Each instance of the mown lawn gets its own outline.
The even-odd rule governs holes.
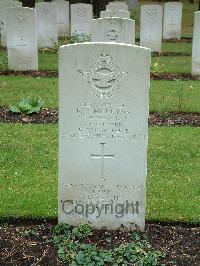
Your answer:
[[[150,111],[154,112],[173,111],[196,112],[200,112],[200,81],[151,81],[150,98]],[[0,76],[0,106],[4,105],[8,106],[17,103],[21,99],[27,97],[32,98],[36,97],[40,97],[45,100],[44,107],[58,108],[58,78],[35,78],[18,76],[16,77],[12,77]]]
[[[33,218],[38,218],[57,217],[57,162],[58,130],[57,125],[31,125],[9,124],[0,124],[1,144],[0,162],[2,166],[0,170],[0,193],[1,197],[0,214],[0,218],[3,219],[10,217]],[[199,128],[179,127],[169,128],[156,127],[158,128],[150,128],[149,133],[148,179],[147,186],[147,220],[172,221],[182,221],[194,223],[198,221],[200,217],[199,192],[199,166],[200,162],[199,145]]]
[[[152,60],[152,65],[157,62],[160,66],[164,72],[173,73],[191,73],[191,60],[192,60],[190,56],[162,56],[158,57],[153,57]]]
[[[176,42],[177,43],[163,42],[162,45],[162,52],[167,52],[184,53],[188,53],[192,54],[192,43]]]

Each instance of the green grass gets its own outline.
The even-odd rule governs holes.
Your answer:
[[[159,63],[162,67],[164,72],[173,73],[191,73],[191,57],[189,56],[162,56],[158,57],[153,57],[152,60],[152,64],[156,63],[154,62],[159,62]]]
[[[44,107],[57,107],[58,105],[58,79],[56,78],[35,78],[20,76],[12,77],[0,76],[0,105],[5,105],[7,106],[12,105],[16,103],[21,99],[27,97],[33,98],[36,97],[41,97],[44,101],[45,99]]]
[[[170,112],[174,111],[195,112],[200,112],[200,81],[151,81],[150,98],[150,112],[158,112],[162,113],[162,111]]]
[[[192,51],[192,43],[186,43],[182,42],[174,43],[163,42],[162,45],[162,52],[171,52],[186,53],[190,53],[191,55]]]
[[[151,128],[149,134],[150,139],[149,143],[148,172],[149,177],[148,181],[147,198],[147,203],[148,209],[147,214],[147,218],[152,220],[156,219],[166,221],[174,221],[178,220],[189,221],[200,221],[200,207],[199,203],[200,198],[199,181],[199,170],[200,160],[199,147],[200,143],[199,138],[199,128],[180,127],[180,128]]]
[[[159,63],[164,66],[163,67],[165,72],[174,73],[191,73],[191,57],[189,56],[160,56],[159,58],[157,57],[152,58],[152,64],[158,61],[159,59]],[[39,70],[58,70],[58,54],[40,53],[39,54]],[[168,49],[168,51],[173,51],[173,44],[172,44],[165,46],[170,48],[166,48],[163,50]],[[181,51],[178,47],[175,51]],[[0,52],[5,54],[7,52],[3,51],[5,52]],[[2,69],[0,65],[0,70]],[[188,48],[189,50],[189,45]],[[185,49],[184,47],[183,50]]]
[[[150,98],[150,111],[162,112],[162,110],[169,111],[200,112],[200,81],[151,81]],[[45,100],[44,107],[58,108],[58,78],[35,78],[18,76],[16,77],[12,77],[0,76],[0,106],[4,105],[8,106],[16,103],[23,98],[30,97],[28,98],[40,97]],[[182,100],[179,102],[179,98],[182,94]],[[182,110],[180,110],[180,103],[182,106]]]
[[[57,134],[58,130],[56,125],[31,125],[9,124],[0,124],[1,144],[1,151],[0,158],[1,164],[0,193],[1,197],[0,214],[1,219],[12,217],[29,218],[27,217],[40,218],[57,217]],[[200,162],[199,145],[199,129],[186,127],[172,128],[163,128],[150,128],[149,133],[148,179],[147,194],[147,220],[198,222],[200,217],[199,200],[199,166]]]
[[[39,56],[39,62],[38,60],[39,66],[39,70],[58,70],[58,54],[56,53],[52,54],[46,53],[41,53],[40,51]]]

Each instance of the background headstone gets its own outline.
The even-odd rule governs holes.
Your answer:
[[[85,43],[62,46],[59,51],[60,94],[59,119],[59,213],[58,218],[60,223],[67,223],[75,226],[81,223],[88,223],[97,228],[107,227],[109,229],[116,229],[123,226],[134,229],[136,224],[140,230],[144,230],[145,222],[145,206],[147,163],[149,85],[150,81],[150,49],[131,45],[108,43]]]
[[[0,1],[0,29],[1,41],[1,45],[4,47],[8,46],[7,45],[7,35],[6,16],[6,12],[7,8],[17,7],[21,7],[22,5],[22,3],[17,1],[7,0],[8,1],[4,0],[5,1]]]
[[[127,6],[128,4],[128,9],[132,11],[134,11],[136,9],[138,2],[138,0],[126,0]]]
[[[65,36],[69,36],[70,34],[70,29],[69,12],[69,1],[61,0],[53,0],[52,3],[56,3],[57,7],[57,13],[58,31],[58,36],[60,37]]]
[[[89,36],[91,31],[90,28],[90,23],[93,18],[93,9],[91,4],[83,4],[79,3],[81,4],[72,4],[71,7],[71,35],[85,35]]]
[[[128,6],[125,4],[115,4],[115,2],[111,2],[106,6],[106,10],[116,11],[121,10],[128,10]]]
[[[192,54],[192,74],[195,75],[195,74],[198,75],[200,74],[200,11],[196,12],[195,13],[194,20],[193,37]]]
[[[38,58],[37,43],[36,20],[36,13],[35,9],[29,8],[19,7],[14,8],[10,8],[5,12],[7,12],[6,16],[7,20],[7,33],[8,55],[8,63],[9,69],[14,70],[22,71],[31,70],[38,70]]]
[[[163,11],[163,6],[159,5],[143,5],[145,6],[141,6],[141,10],[140,29],[140,45],[151,49],[152,51],[161,52],[162,38],[162,31]]]
[[[94,19],[91,23],[91,41],[94,42],[112,42],[130,44],[135,44],[135,21],[130,19],[118,18],[101,18],[99,19]]]
[[[112,17],[116,17],[125,18],[129,19],[130,17],[130,12],[125,10],[120,10],[116,11],[106,10],[107,11],[102,11],[100,12],[100,16],[101,18]]]
[[[56,4],[52,3],[45,2],[41,3],[36,3],[36,8],[37,26],[37,30],[38,48],[44,48],[46,47],[51,48],[55,47],[58,43],[58,36],[57,15],[57,9]]]
[[[182,15],[182,8],[183,4],[180,2],[168,2],[164,4],[164,11],[163,30],[163,39],[171,39],[175,38],[176,39],[180,39],[181,37],[181,33]]]

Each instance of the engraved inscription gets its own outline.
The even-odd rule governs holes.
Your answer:
[[[85,17],[87,14],[87,10],[88,9],[84,8],[79,7],[77,11],[77,15],[80,17]]]
[[[127,75],[127,73],[125,72],[121,72],[117,66],[113,63],[112,62],[112,58],[108,52],[102,52],[99,57],[98,62],[93,65],[90,67],[88,71],[78,70],[78,72],[84,76],[88,81],[89,85],[89,90],[92,94],[98,98],[102,99],[111,97],[115,95],[118,91],[120,87],[121,78]]]
[[[43,12],[46,16],[49,12],[49,9],[47,7],[43,7]]]
[[[106,143],[100,143],[101,147],[101,155],[91,154],[91,158],[97,159],[101,159],[101,180],[104,181],[105,181],[105,177],[104,170],[105,170],[104,165],[104,160],[107,159],[112,158],[112,159],[114,158],[114,154],[110,155],[106,155],[105,152],[105,147]]]
[[[146,138],[145,134],[133,132],[127,127],[126,122],[130,115],[127,107],[125,104],[103,103],[83,103],[74,110],[75,115],[79,120],[79,126],[73,131],[64,133],[63,137],[75,138],[84,139],[110,139],[127,140],[132,141],[138,139],[142,140]]]
[[[146,12],[146,14],[152,17],[157,14],[157,10],[154,8],[149,8]]]
[[[24,17],[20,11],[17,17],[17,22],[19,23],[23,23],[25,21]]]
[[[107,41],[115,41],[119,38],[120,32],[119,27],[119,23],[116,21],[111,21],[109,24],[109,28],[107,32],[106,37]]]
[[[154,31],[153,26],[154,16],[157,15],[157,10],[154,8],[150,8],[146,11],[146,15],[149,17],[148,21],[150,25],[149,26],[149,30],[147,35],[145,39],[147,41],[151,41],[152,39],[152,34]]]
[[[112,29],[108,31],[106,37],[107,35],[107,40],[112,41],[116,41],[119,37],[119,32],[117,30],[113,29]]]

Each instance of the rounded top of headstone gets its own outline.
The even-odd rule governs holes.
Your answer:
[[[119,43],[99,42],[86,42],[82,43],[77,43],[65,45],[63,45],[59,47],[59,51],[62,51],[69,48],[80,47],[82,46],[83,48],[87,46],[87,47],[92,46],[99,46],[112,47],[112,46],[116,48],[119,47],[129,47],[135,50],[148,52],[149,53],[151,54],[151,49],[144,47],[139,46],[130,44]]]

